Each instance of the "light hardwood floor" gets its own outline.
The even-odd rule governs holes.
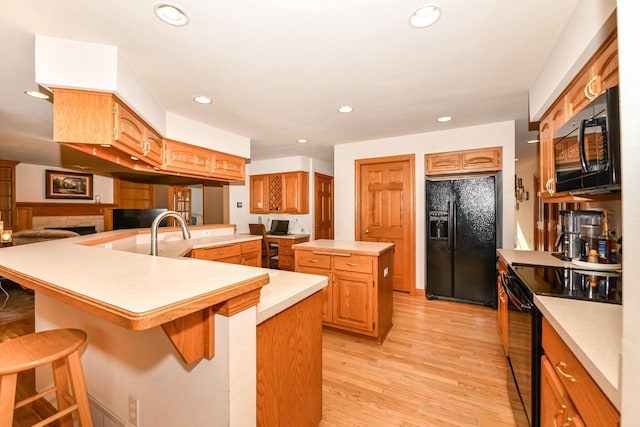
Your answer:
[[[383,345],[337,332],[326,331],[323,335],[323,420],[319,426],[515,426],[508,398],[506,381],[507,363],[497,331],[495,310],[467,304],[433,300],[394,293],[393,327]]]

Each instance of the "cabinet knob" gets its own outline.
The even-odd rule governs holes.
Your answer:
[[[364,234],[369,234],[369,230],[367,229],[365,229],[364,232]]]

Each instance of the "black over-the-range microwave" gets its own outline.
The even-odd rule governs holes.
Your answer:
[[[619,91],[617,86],[609,89],[591,101],[585,108],[578,112],[565,124],[553,134],[556,192],[568,191],[572,194],[591,194],[612,192],[621,190],[620,158]]]

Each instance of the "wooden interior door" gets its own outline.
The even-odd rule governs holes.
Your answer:
[[[395,244],[393,276],[393,290],[415,294],[415,162],[415,155],[356,160],[356,240],[364,241],[390,242]]]
[[[191,188],[178,186],[169,186],[169,209],[178,212],[185,220],[187,224],[191,224],[191,209],[192,205],[191,192]]]
[[[314,191],[315,195],[314,206],[314,239],[334,239],[334,225],[333,218],[334,214],[333,193],[333,189],[334,177],[316,173],[314,175]]]

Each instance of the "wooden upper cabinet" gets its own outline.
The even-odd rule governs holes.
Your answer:
[[[267,200],[268,190],[268,175],[254,175],[250,177],[250,213],[265,214],[269,213],[269,208]]]
[[[283,201],[282,208],[283,212],[288,213],[305,214],[309,212],[309,193],[308,189],[309,185],[307,172],[292,172],[283,174],[284,188]]]
[[[488,148],[451,152],[432,154],[425,155],[425,175],[431,175],[454,174],[460,173],[483,172],[498,171],[502,169],[502,147]]]
[[[191,176],[201,178],[227,180],[244,180],[245,159],[240,157],[177,141],[165,139],[112,93],[60,88],[53,88],[54,96],[54,140],[78,150],[134,170],[143,170],[147,172],[152,168],[157,171]]]
[[[191,176],[207,176],[211,174],[212,156],[211,150],[172,140],[164,139],[164,153],[163,170]]]
[[[309,212],[309,183],[308,172],[297,171],[292,172],[256,175],[250,176],[250,213],[264,214],[269,213],[278,213],[305,214]]]
[[[597,199],[597,196],[581,197],[571,195],[565,192],[561,193],[555,193],[555,163],[565,164],[579,162],[578,139],[566,140],[554,145],[553,136],[554,132],[566,123],[576,113],[585,107],[594,99],[608,88],[618,85],[618,67],[617,38],[615,32],[605,42],[576,76],[560,96],[543,116],[540,123],[540,182],[542,198],[547,202],[559,202],[586,201],[592,199]]]
[[[217,177],[232,180],[244,180],[245,176],[245,159],[240,157],[218,152],[214,152],[212,155],[212,173]]]
[[[603,45],[590,60],[572,82],[569,86],[567,94],[567,102],[570,109],[569,116],[571,116],[582,109],[590,102],[607,89],[614,86],[618,85],[618,70],[617,37],[614,33]]]

